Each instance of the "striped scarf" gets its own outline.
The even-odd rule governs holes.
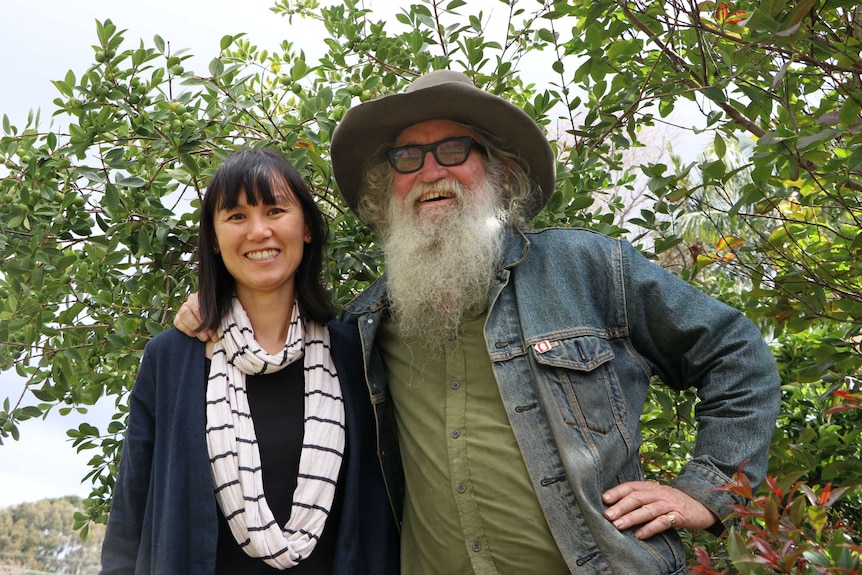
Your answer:
[[[232,307],[223,319],[213,354],[207,389],[207,442],[214,478],[216,498],[236,540],[249,556],[263,559],[270,566],[280,569],[292,568],[311,554],[322,532],[333,501],[345,445],[344,408],[339,381],[331,358],[328,328],[315,322],[304,323],[299,314],[298,305],[294,303],[286,344],[281,355],[268,355],[255,340],[250,322],[238,299],[234,298]],[[260,456],[246,391],[246,375],[259,375],[278,371],[304,355],[305,405],[304,438],[290,519],[283,528],[277,524],[264,496]]]

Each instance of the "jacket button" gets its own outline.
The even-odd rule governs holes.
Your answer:
[[[460,431],[456,429],[457,430],[453,430],[451,433],[452,438],[456,439],[460,437]]]
[[[481,543],[477,542],[474,542],[472,546],[472,550],[477,553],[481,551],[482,547]]]
[[[460,382],[456,381],[453,381],[451,384],[451,389],[456,390],[460,388]]]

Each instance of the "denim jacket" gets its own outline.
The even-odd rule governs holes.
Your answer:
[[[664,574],[685,572],[685,554],[678,536],[672,529],[642,542],[634,537],[634,529],[620,532],[603,516],[602,492],[620,483],[644,478],[639,457],[641,438],[639,420],[653,375],[675,390],[695,386],[699,399],[696,412],[699,432],[693,457],[671,483],[725,519],[738,501],[732,494],[714,489],[725,485],[740,466],[755,486],[762,481],[766,471],[768,450],[780,403],[780,382],[772,355],[756,326],[738,311],[715,300],[645,258],[628,243],[583,230],[547,229],[508,232],[491,292],[484,337],[502,399],[539,500],[557,544],[572,572],[588,574]],[[378,424],[378,447],[393,508],[400,517],[404,485],[384,366],[372,343],[382,318],[388,313],[385,275],[345,308],[345,320],[359,325],[367,379]]]

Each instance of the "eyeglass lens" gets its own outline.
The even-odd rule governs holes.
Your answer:
[[[464,163],[469,156],[471,145],[479,146],[469,136],[461,137],[442,140],[431,144],[405,146],[393,149],[388,152],[388,156],[393,167],[400,173],[409,173],[417,171],[424,165],[424,158],[428,151],[432,152],[438,164],[449,167]]]

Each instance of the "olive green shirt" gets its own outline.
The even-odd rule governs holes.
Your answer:
[[[500,396],[482,334],[486,315],[466,323],[445,342],[443,354],[431,354],[421,341],[403,341],[391,320],[383,323],[377,341],[385,364],[393,398],[406,483],[402,539],[402,571],[407,574],[453,574],[568,573],[568,569],[555,544],[533,488]]]

